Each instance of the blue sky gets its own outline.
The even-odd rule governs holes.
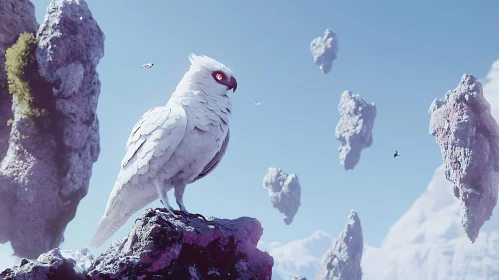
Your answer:
[[[463,73],[470,73],[480,78],[485,76],[493,61],[499,58],[499,37],[497,33],[499,2],[452,0],[429,1],[313,1],[313,5],[304,1],[178,1],[148,0],[146,5],[136,1],[86,0],[105,35],[105,55],[98,68],[102,85],[98,108],[102,149],[98,162],[94,164],[89,193],[81,202],[76,217],[67,227],[63,249],[87,247],[101,217],[118,172],[129,132],[144,112],[152,107],[165,105],[177,84],[189,67],[188,54],[209,55],[230,67],[238,79],[239,89],[233,96],[233,112],[229,149],[219,167],[207,177],[187,187],[184,199],[188,211],[224,218],[250,216],[259,219],[264,229],[263,240],[286,242],[310,235],[316,229],[337,235],[343,228],[350,209],[357,209],[362,223],[365,243],[378,247],[390,227],[424,190],[436,167],[442,162],[439,148],[428,131],[429,119],[428,108],[433,99],[456,87]],[[341,92],[349,89],[377,105],[377,117],[374,127],[372,147],[363,151],[361,161],[353,171],[345,171],[339,163],[337,150],[339,143],[334,137],[334,130],[339,118],[337,107]],[[298,175],[302,186],[302,204],[292,224],[286,226],[279,211],[273,208],[262,184],[263,177],[271,165]],[[325,76],[314,63],[308,47],[312,39],[322,35],[326,27],[337,31],[340,50],[331,72]],[[38,21],[42,22],[49,0],[34,0]],[[114,236],[113,240],[124,237],[141,212],[137,212]],[[146,62],[153,62],[155,66],[150,72],[139,67]],[[403,155],[395,160],[392,156],[396,149]],[[254,100],[262,101],[264,105],[255,107]],[[160,207],[158,200],[147,207]],[[102,251],[109,243],[94,252]]]

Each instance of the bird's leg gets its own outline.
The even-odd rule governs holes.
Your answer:
[[[179,210],[183,212],[187,213],[187,211],[184,205],[183,200],[183,196],[185,189],[186,186],[184,185],[180,186],[175,186],[174,191],[174,195],[176,199],[176,202],[179,207]]]
[[[186,185],[181,185],[183,186],[175,186],[174,194],[175,198],[180,210],[178,214],[183,215],[192,219],[200,217],[206,222],[207,222],[206,218],[203,215],[199,214],[188,213],[184,205],[183,199],[183,195],[185,190]]]
[[[156,188],[161,202],[164,206],[170,213],[174,213],[174,210],[169,203],[167,194],[168,190],[168,188],[166,188],[158,181],[156,181]]]

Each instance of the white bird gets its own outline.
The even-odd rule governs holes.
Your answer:
[[[171,213],[188,215],[183,202],[183,196],[186,185],[204,177],[216,168],[225,153],[229,140],[229,121],[231,117],[231,100],[227,93],[231,89],[235,92],[237,88],[237,82],[230,69],[213,59],[206,56],[198,56],[191,54],[189,58],[191,65],[177,86],[166,106],[153,108],[146,112],[132,130],[127,142],[126,154],[121,164],[121,169],[109,198],[106,209],[90,245],[97,247],[101,245],[119,229],[128,219],[133,214],[159,197],[165,208]],[[173,210],[168,201],[167,192],[173,188],[178,207],[183,213]]]
[[[254,104],[257,106],[263,105],[263,103],[259,101],[255,101]]]
[[[149,70],[155,65],[152,63],[147,63],[143,65],[142,64],[141,68],[147,68]]]

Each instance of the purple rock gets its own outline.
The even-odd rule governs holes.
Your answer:
[[[361,153],[363,149],[371,146],[373,142],[372,132],[376,115],[376,107],[374,103],[369,104],[359,95],[347,90],[342,93],[340,102],[338,106],[340,115],[340,119],[336,127],[335,133],[336,139],[340,141],[339,154],[340,163],[344,166],[345,170],[349,170],[354,169],[360,159]]]
[[[485,221],[489,220],[497,201],[499,178],[499,127],[496,121],[492,116],[490,105],[484,97],[481,83],[477,81],[475,77],[465,73],[456,89],[447,92],[444,99],[435,99],[428,110],[431,115],[429,132],[436,138],[436,142],[440,146],[444,164],[446,178],[454,184],[454,195],[461,200],[463,209],[461,222],[469,238],[473,243],[478,236],[480,229]]]
[[[270,280],[272,276],[273,259],[268,253],[257,250],[257,243],[264,232],[258,220],[247,217],[243,217],[233,220],[210,218],[206,221],[200,218],[191,218],[172,214],[162,209],[147,209],[143,215],[135,222],[135,226],[130,231],[127,237],[112,244],[108,250],[98,257],[88,276],[92,279],[155,279],[154,276],[163,278],[156,279],[253,279]]]
[[[356,212],[352,210],[345,229],[339,236],[332,250],[328,252],[321,268],[315,279],[318,280],[358,280],[362,279],[361,262],[363,250],[363,238],[361,224],[358,216]]]
[[[79,201],[87,194],[92,165],[96,161],[100,151],[99,144],[98,122],[96,110],[100,87],[96,66],[103,55],[104,35],[95,21],[84,0],[53,0],[50,4],[44,21],[38,30],[36,56],[40,75],[53,86],[48,89],[50,97],[43,101],[53,105],[49,111],[51,124],[48,130],[30,124],[15,99],[12,107],[14,115],[8,150],[0,165],[1,178],[0,187],[0,198],[11,202],[0,207],[0,241],[10,241],[16,255],[22,257],[33,259],[58,246],[63,240],[63,234],[67,224],[74,218]],[[33,95],[40,94],[35,89]]]

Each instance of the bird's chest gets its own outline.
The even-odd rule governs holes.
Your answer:
[[[186,132],[184,138],[176,151],[172,156],[173,165],[165,166],[169,178],[175,178],[174,181],[182,181],[187,184],[191,182],[204,168],[213,158],[220,149],[228,131],[228,124],[222,121],[214,121],[207,124],[200,125],[194,120],[188,121]]]

